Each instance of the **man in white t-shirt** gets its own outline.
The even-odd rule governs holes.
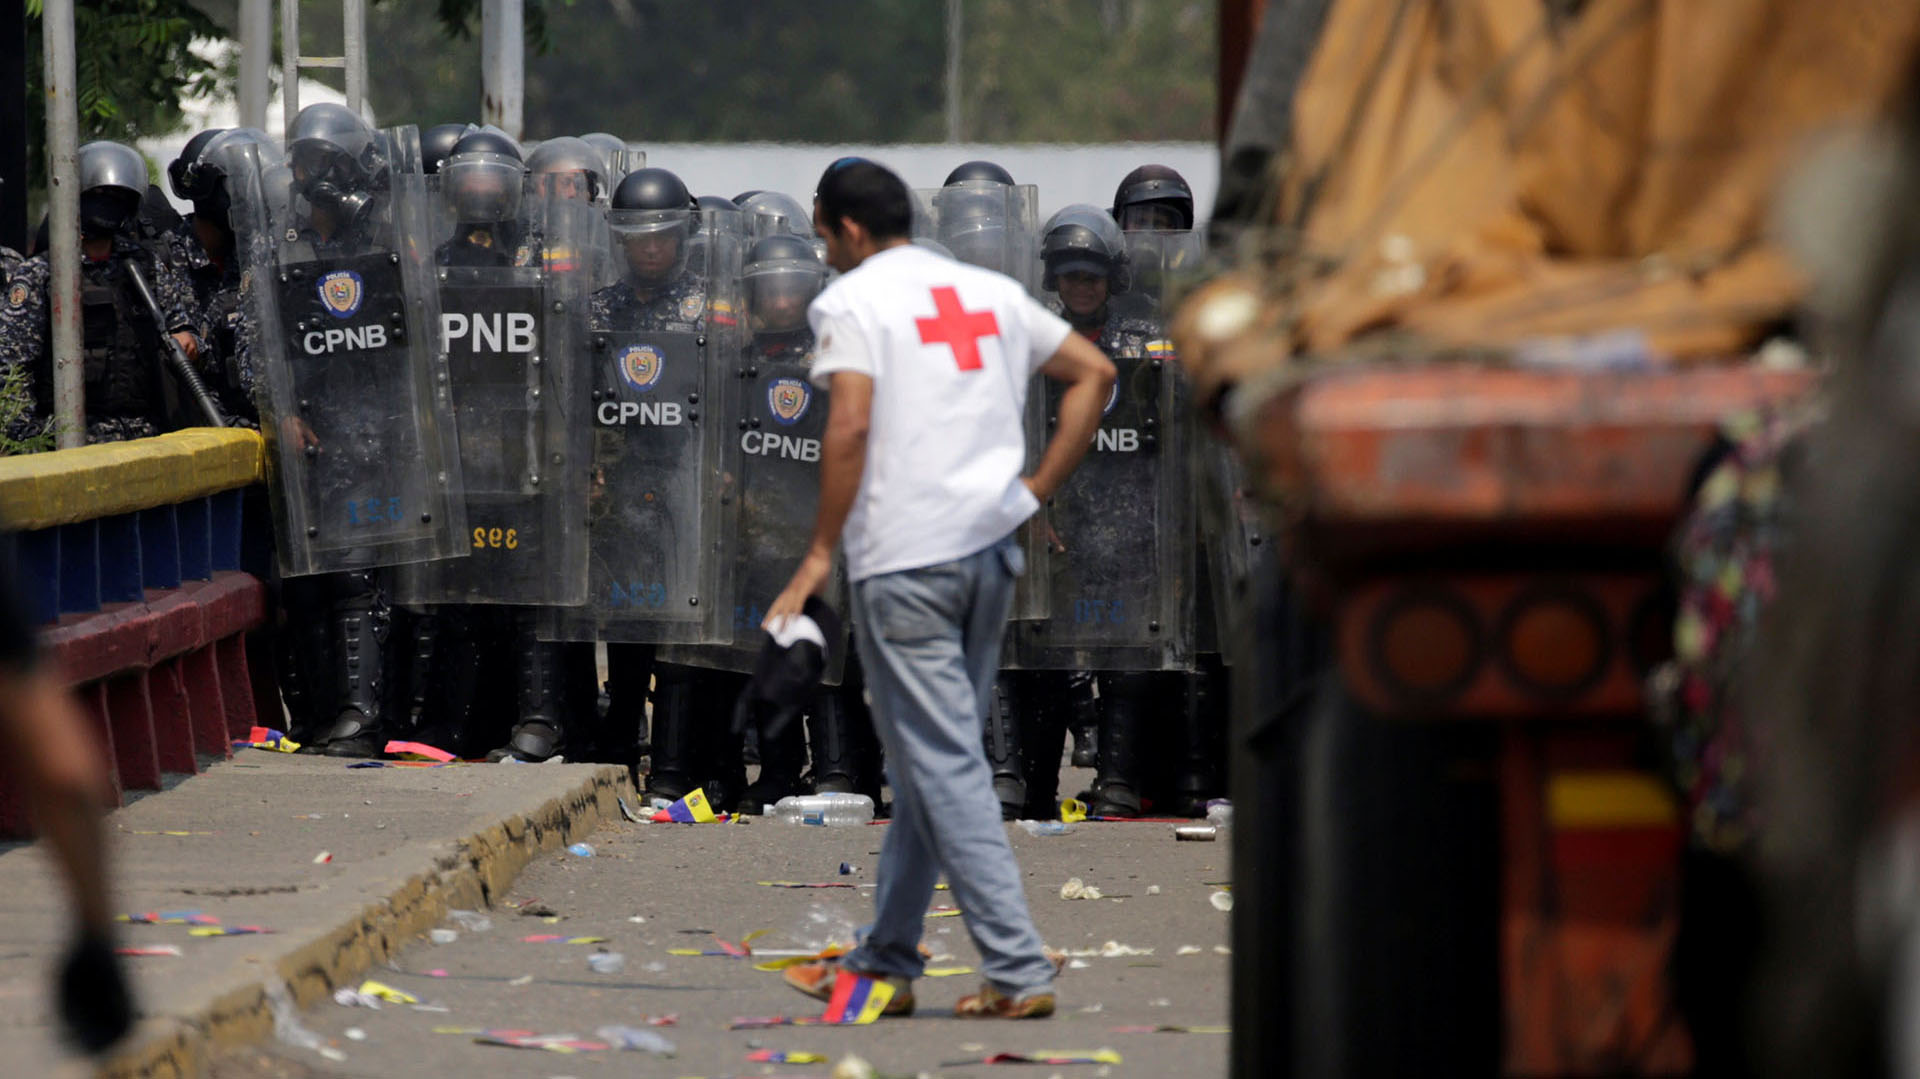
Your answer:
[[[840,276],[812,302],[809,313],[818,344],[811,379],[831,391],[818,516],[809,549],[791,582],[769,609],[769,626],[799,612],[806,598],[826,587],[836,547],[844,542],[858,645],[886,755],[894,810],[879,863],[876,915],[857,948],[838,962],[789,968],[788,983],[824,1000],[843,977],[884,981],[893,990],[885,1014],[910,1013],[925,911],[939,876],[945,875],[980,953],[985,984],[955,1007],[962,1016],[1042,1017],[1053,1013],[1056,964],[1044,951],[1025,902],[1023,880],[1009,845],[981,743],[1014,584],[1024,559],[1012,533],[1055,491],[1087,451],[1115,376],[1108,358],[1006,276],[947,259],[908,241],[912,209],[906,187],[894,173],[863,159],[843,159],[827,169],[816,192],[815,225]],[[1032,476],[1022,476],[1027,454],[1024,420],[1028,385],[1036,372],[1066,383],[1053,438]]]

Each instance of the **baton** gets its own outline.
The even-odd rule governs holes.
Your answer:
[[[184,382],[210,426],[224,428],[228,424],[180,343],[165,329],[166,321],[139,265],[129,258],[124,264],[128,276],[141,300],[153,318],[174,373]]]

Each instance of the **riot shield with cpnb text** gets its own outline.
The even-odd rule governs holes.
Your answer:
[[[591,439],[585,372],[575,359],[583,352],[591,278],[572,261],[604,242],[604,229],[592,207],[528,193],[514,219],[480,229],[469,223],[454,228],[436,250],[441,312],[439,342],[455,408],[467,517],[464,557],[405,567],[394,585],[395,600],[411,604],[465,603],[540,606],[581,604],[587,600],[586,505]],[[548,250],[565,253],[563,258],[548,259]]]
[[[668,280],[637,284],[631,274],[595,295],[587,337],[590,421],[594,445],[587,500],[588,596],[584,606],[556,610],[542,635],[553,639],[628,642],[728,643],[732,638],[734,543],[738,496],[732,449],[735,357],[739,355],[738,319],[718,306],[717,297],[738,295],[739,248],[691,214],[670,226],[689,235],[702,230],[708,274],[694,275],[682,263]],[[616,245],[621,244],[621,218],[613,218]]]
[[[1104,319],[1086,327],[1113,362],[1118,376],[1088,455],[1045,508],[1045,526],[1058,542],[1045,577],[1051,605],[1049,618],[1009,625],[1007,665],[1035,669],[1124,670],[1189,669],[1194,652],[1195,494],[1186,399],[1171,344],[1165,337],[1159,297],[1129,284],[1106,297]],[[1050,382],[1039,399],[1051,431],[1062,390]]]
[[[259,381],[255,392],[268,449],[268,479],[282,573],[295,575],[408,563],[459,554],[466,530],[450,396],[435,341],[440,306],[432,275],[429,207],[413,128],[371,133],[354,155],[296,142],[289,146],[290,167],[229,171],[233,217],[248,275],[245,287],[258,330],[253,353]]]

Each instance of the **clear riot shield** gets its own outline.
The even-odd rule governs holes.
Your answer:
[[[291,576],[415,562],[461,554],[466,522],[451,406],[434,341],[439,311],[431,264],[429,202],[419,167],[418,134],[410,126],[379,133],[357,157],[315,166],[293,147],[290,166],[228,169],[232,215],[247,275],[244,288],[257,329],[253,353],[281,573]]]
[[[916,218],[915,238],[922,238],[921,228],[930,230],[927,235],[959,260],[1012,276],[1035,292],[1039,278],[1037,262],[1038,242],[1037,189],[1032,185],[1008,185],[987,181],[966,181],[935,189],[920,189],[912,192]],[[924,212],[925,225],[919,221]]]
[[[811,259],[758,261],[744,270],[742,288],[749,331],[760,330],[739,356],[734,374],[742,389],[729,431],[737,442],[738,541],[735,553],[736,600],[732,614],[732,645],[661,649],[662,660],[715,669],[752,672],[766,635],[760,629],[767,607],[787,583],[805,552],[818,509],[820,461],[829,408],[828,394],[809,382],[814,343],[804,321],[804,304],[825,278],[826,266]],[[772,307],[783,302],[799,306],[799,330],[784,334],[765,333]],[[848,649],[844,625],[840,636],[828,642],[825,682],[838,684]],[[842,586],[837,565],[830,593],[837,596]],[[793,312],[782,312],[776,325],[793,325]]]
[[[1047,507],[1045,525],[1058,543],[1045,578],[1051,601],[1050,618],[1010,624],[1006,659],[1009,666],[1044,669],[1136,670],[1191,669],[1194,650],[1196,499],[1189,438],[1192,430],[1186,393],[1170,341],[1166,338],[1161,298],[1134,283],[1108,295],[1096,341],[1114,362],[1118,375],[1090,452]],[[1062,389],[1051,381],[1038,397],[1051,429]]]
[[[511,220],[479,225],[454,221],[435,251],[441,310],[438,343],[456,414],[467,521],[465,557],[405,567],[393,587],[397,602],[576,606],[587,601],[585,516],[591,440],[584,374],[571,359],[583,351],[592,277],[578,266],[595,263],[588,252],[604,243],[605,231],[593,206],[547,197],[528,189]]]
[[[592,297],[585,355],[594,448],[587,501],[588,593],[585,606],[555,610],[540,636],[547,639],[631,642],[729,643],[732,637],[734,548],[738,502],[732,418],[738,389],[734,358],[740,354],[739,320],[727,297],[737,297],[742,242],[712,217],[684,211],[615,211],[609,215],[615,264],[632,265],[655,245],[682,244],[671,268],[645,285],[631,271]],[[695,275],[688,266],[688,252],[696,246],[705,251],[705,275]]]
[[[1205,589],[1199,599],[1209,602],[1210,610],[1200,612],[1198,650],[1219,653],[1229,663],[1232,651],[1228,646],[1242,590],[1255,573],[1259,560],[1272,554],[1271,541],[1246,480],[1243,467],[1227,445],[1197,432],[1194,441],[1195,470],[1201,478],[1200,507],[1197,514]]]

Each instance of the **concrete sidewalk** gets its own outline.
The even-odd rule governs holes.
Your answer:
[[[615,795],[633,796],[623,769],[585,765],[462,765],[434,768],[349,769],[345,760],[244,750],[234,759],[114,813],[109,819],[118,911],[199,911],[230,927],[258,924],[272,934],[195,938],[183,924],[121,926],[122,946],[177,946],[182,956],[127,959],[144,1019],[104,1070],[114,1076],[194,1076],[218,1048],[271,1037],[272,1017],[265,989],[279,979],[304,1008],[384,962],[455,909],[484,909],[534,857],[576,841],[619,813]],[[68,934],[66,897],[39,847],[0,854],[0,1070],[11,1075],[83,1075],[89,1070],[61,1051],[51,1010],[49,978]]]

